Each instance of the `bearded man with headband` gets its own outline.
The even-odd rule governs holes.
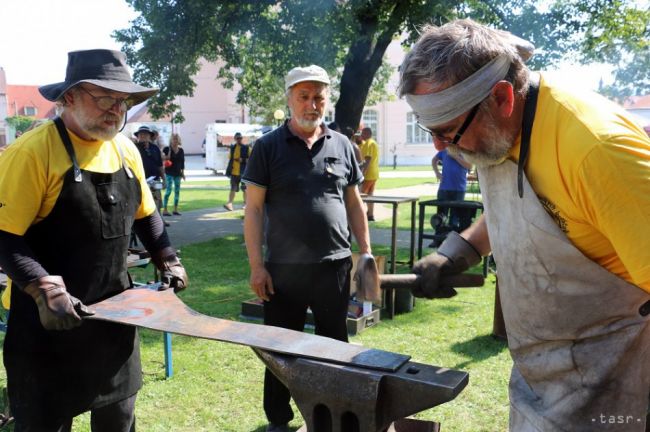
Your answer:
[[[461,234],[452,233],[436,252],[418,261],[413,268],[426,282],[414,294],[426,298],[455,296],[454,288],[439,284],[440,276],[463,272],[492,251],[498,268],[499,285],[509,347],[514,362],[510,382],[510,431],[644,431],[650,384],[650,251],[647,245],[650,210],[650,139],[622,108],[596,94],[564,88],[545,74],[531,72],[524,63],[534,53],[532,45],[508,33],[488,28],[470,20],[458,20],[439,27],[427,27],[401,66],[400,96],[405,96],[421,126],[429,131],[438,150],[445,149],[478,166],[485,213],[476,223]]]
[[[127,108],[152,97],[158,90],[143,87],[133,82],[127,68],[125,55],[117,51],[96,49],[70,52],[65,81],[40,87],[39,91],[48,100],[57,102],[61,110],[60,116],[23,135],[0,157],[0,264],[12,281],[10,311],[3,351],[11,410],[16,419],[14,431],[70,432],[74,416],[90,410],[92,432],[129,432],[135,430],[134,404],[142,382],[138,335],[135,327],[82,319],[94,313],[87,305],[120,293],[131,286],[127,271],[127,254],[132,226],[161,272],[165,288],[184,289],[188,283],[187,276],[171,245],[146,182],[141,158],[133,142],[118,131],[124,126]]]

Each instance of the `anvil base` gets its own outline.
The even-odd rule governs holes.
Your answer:
[[[412,419],[401,419],[391,424],[385,432],[440,432],[440,424],[435,422]],[[308,432],[307,428],[308,427],[304,426],[297,430],[297,432]]]

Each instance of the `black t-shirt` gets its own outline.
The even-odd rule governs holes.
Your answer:
[[[286,124],[257,139],[242,178],[242,182],[265,188],[265,213],[266,261],[276,263],[316,263],[344,258],[351,255],[348,224],[344,198],[345,188],[361,183],[363,179],[351,145],[345,136],[325,128],[325,134],[309,149],[301,139],[293,135]]]
[[[171,155],[169,160],[172,162],[171,166],[165,168],[165,173],[172,176],[177,177],[181,176],[184,169],[184,160],[185,160],[183,147],[179,147],[177,153],[174,153],[168,146],[163,149],[163,153],[167,156]]]
[[[146,178],[148,178],[152,176],[156,177],[160,177],[160,169],[163,165],[161,152],[159,148],[154,144],[150,143],[146,149],[144,144],[139,142],[137,145],[139,151],[143,162],[144,170]]]

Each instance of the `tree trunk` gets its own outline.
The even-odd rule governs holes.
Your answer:
[[[340,95],[335,107],[335,118],[342,130],[346,127],[351,127],[354,131],[358,129],[367,97],[375,75],[382,63],[384,54],[394,35],[399,32],[407,11],[409,2],[403,1],[396,4],[391,14],[391,18],[383,25],[383,30],[379,29],[377,11],[371,8],[357,14],[360,24],[359,38],[351,45],[340,82]],[[378,34],[376,42],[373,38]]]

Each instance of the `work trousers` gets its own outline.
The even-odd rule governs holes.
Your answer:
[[[137,393],[127,398],[117,402],[97,408],[91,410],[91,428],[92,432],[135,432],[135,404]],[[70,432],[72,429],[73,417],[65,419],[49,421],[46,419],[17,419],[14,428],[14,432]]]
[[[471,224],[471,218],[468,222],[464,209],[453,208],[438,206],[438,214],[443,214],[448,220],[447,225],[451,227],[455,230],[460,231]],[[464,201],[465,191],[443,190],[439,190],[437,194],[437,199],[447,201]],[[437,232],[436,234],[442,234]]]
[[[271,276],[275,293],[268,302],[264,302],[264,323],[267,325],[302,331],[305,325],[307,308],[311,309],[313,315],[316,334],[347,342],[347,316],[350,288],[350,273],[352,265],[351,257],[338,260],[311,264],[282,264],[266,263],[266,267]],[[264,409],[269,422],[279,425],[288,423],[293,417],[293,412],[290,406],[290,392],[267,368],[265,372],[264,389]]]

